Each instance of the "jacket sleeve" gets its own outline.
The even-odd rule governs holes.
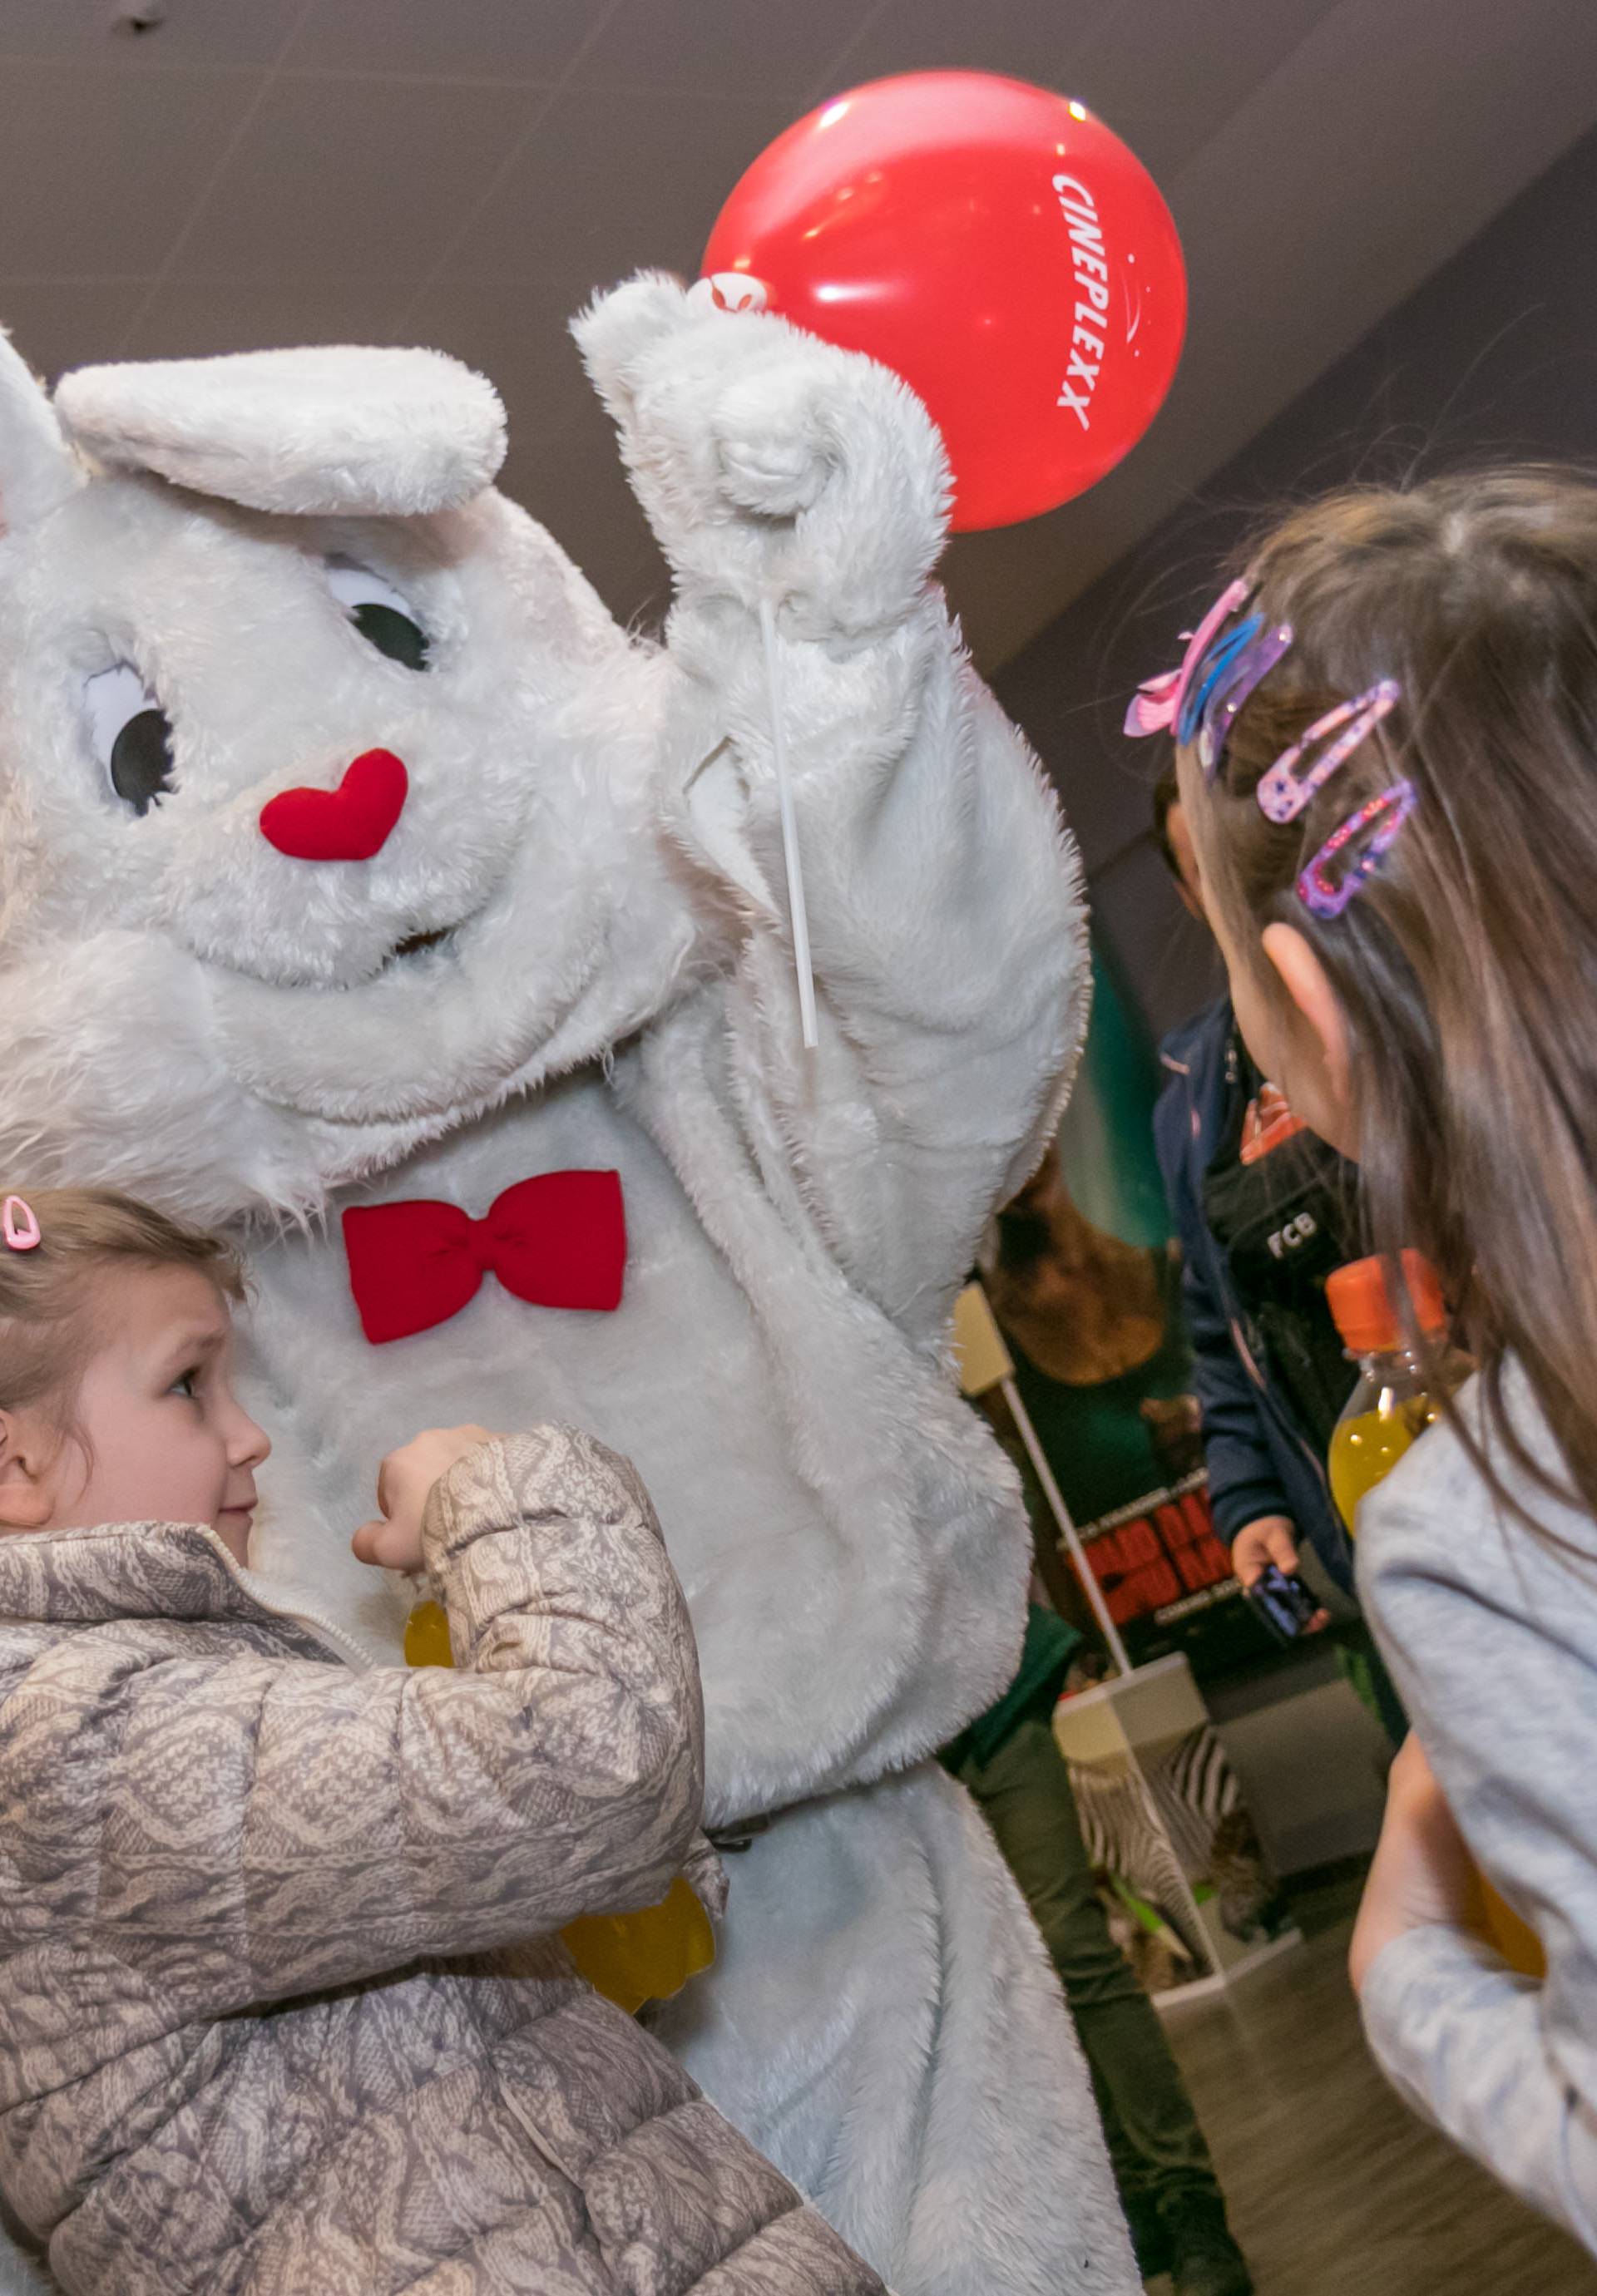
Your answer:
[[[1359,1586],[1387,1660],[1450,1808],[1483,1870],[1536,1931],[1548,1966],[1542,1984],[1517,1976],[1480,1940],[1453,1926],[1431,1923],[1395,1938],[1372,1963],[1361,2003],[1366,2034],[1383,2070],[1412,2103],[1522,2197],[1553,2217],[1597,2254],[1597,1870],[1589,1780],[1589,1718],[1597,1706],[1597,1652],[1591,1629],[1597,1584],[1590,1519],[1521,1483],[1517,1491],[1549,1536],[1503,1516],[1449,1427],[1433,1429],[1360,1511]]]
[[[242,1652],[184,1685],[170,1668],[147,1669],[121,1685],[126,1713],[107,1784],[95,1941],[203,2015],[358,1980],[424,1956],[478,1951],[547,1933],[584,1911],[622,1911],[658,1901],[689,1854],[701,1814],[703,1714],[691,1628],[648,1500],[631,1469],[583,1433],[547,1427],[477,1447],[440,1479],[429,1501],[423,1533],[429,1568],[448,1607],[457,1669],[345,1668]]]
[[[1276,1471],[1262,1423],[1260,1393],[1239,1354],[1225,1308],[1208,1274],[1211,1242],[1184,1166],[1185,1142],[1178,1137],[1181,1113],[1179,1086],[1168,1086],[1156,1116],[1156,1148],[1183,1255],[1182,1300],[1194,1360],[1193,1387],[1201,1406],[1210,1501],[1216,1529],[1228,1546],[1242,1528],[1263,1515],[1293,1513]]]

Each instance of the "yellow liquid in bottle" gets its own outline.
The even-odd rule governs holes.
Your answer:
[[[684,1876],[679,1875],[658,1905],[629,1914],[583,1915],[568,1925],[560,1934],[580,1973],[599,1993],[632,2015],[647,2001],[668,1999],[715,1960],[714,1931],[703,1905]],[[447,1615],[441,1605],[429,1597],[417,1603],[409,1614],[403,1640],[407,1666],[453,1665]]]
[[[1339,1423],[1333,1432],[1329,1456],[1329,1476],[1333,1498],[1351,1537],[1356,1536],[1357,1507],[1362,1497],[1384,1479],[1412,1443],[1439,1414],[1430,1397],[1420,1394],[1400,1402],[1385,1401],[1376,1409]]]
[[[1478,1877],[1483,1898],[1482,1925],[1488,1939],[1513,1971],[1540,1980],[1546,1976],[1545,1955],[1535,1931],[1508,1905],[1483,1875]]]

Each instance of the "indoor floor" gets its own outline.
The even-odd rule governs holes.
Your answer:
[[[1297,1906],[1308,1941],[1240,1981],[1229,1998],[1175,2011],[1166,2024],[1215,2156],[1236,2233],[1251,2260],[1259,2296],[1597,2296],[1597,2269],[1566,2236],[1534,2216],[1414,2117],[1384,2083],[1366,2052],[1345,1970],[1350,1923],[1344,1890],[1327,1904]]]

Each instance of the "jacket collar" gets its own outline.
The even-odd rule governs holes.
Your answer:
[[[89,1626],[118,1619],[246,1621],[276,1628],[300,1648],[358,1667],[375,1662],[379,1652],[318,1614],[313,1599],[237,1564],[216,1532],[203,1525],[139,1522],[0,1536],[0,1618]]]
[[[1164,1037],[1159,1046],[1160,1059],[1166,1070],[1198,1078],[1222,1053],[1234,1022],[1229,994],[1224,994]]]

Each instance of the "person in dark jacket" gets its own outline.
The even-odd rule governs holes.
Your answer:
[[[1254,2282],[1229,2228],[1224,2199],[1182,2078],[1157,2013],[1109,1928],[1079,1823],[1068,1770],[1053,1736],[1051,1717],[1082,1636],[1056,1612],[1034,1602],[1029,1608],[1021,1669],[1006,1693],[939,1756],[975,1799],[1027,1902],[1058,1972],[1088,2063],[1112,2165],[1143,2276],[1171,2273],[1174,2296],[1251,2296]]]
[[[1323,1300],[1324,1275],[1359,1253],[1347,1168],[1333,1151],[1301,1126],[1252,1064],[1238,1032],[1229,996],[1223,996],[1165,1039],[1160,1054],[1168,1078],[1154,1113],[1155,1146],[1184,1259],[1182,1296],[1193,1357],[1214,1521],[1245,1588],[1272,1562],[1293,1574],[1306,1543],[1336,1587],[1353,1597],[1353,1546],[1331,1499],[1323,1463],[1331,1430],[1356,1377]],[[1345,1671],[1396,1743],[1407,1731],[1403,1709],[1367,1635],[1356,1628],[1342,1651]],[[1202,896],[1171,768],[1156,789],[1156,832],[1187,906],[1202,919]]]

